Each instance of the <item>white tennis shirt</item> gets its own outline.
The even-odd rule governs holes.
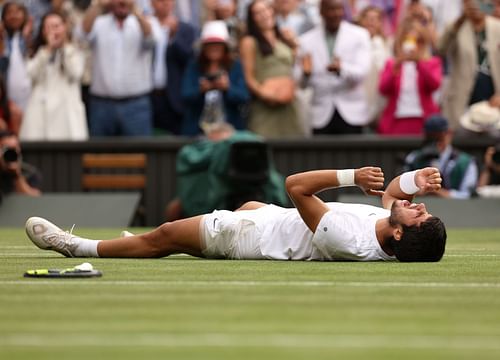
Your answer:
[[[377,220],[390,216],[389,210],[369,205],[357,204],[348,204],[333,202],[327,204],[330,209],[322,218],[315,232],[310,231],[295,208],[287,209],[272,205],[268,205],[256,211],[255,223],[261,234],[260,243],[260,249],[264,257],[272,259],[287,260],[322,260],[326,261],[339,260],[366,261],[393,261],[396,257],[390,256],[383,251],[377,239],[375,226]]]
[[[156,38],[155,32],[148,36],[144,36],[137,18],[132,15],[128,16],[120,27],[115,17],[111,14],[97,16],[88,38],[92,47],[92,81],[90,93],[97,96],[117,98],[140,96],[147,94],[153,89],[153,78],[152,74],[153,54]]]

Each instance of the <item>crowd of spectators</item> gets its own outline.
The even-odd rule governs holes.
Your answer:
[[[222,118],[239,130],[250,130],[266,138],[303,137],[319,134],[356,134],[372,132],[388,135],[423,135],[425,118],[440,112],[448,119],[452,130],[498,134],[500,119],[494,117],[500,108],[500,0],[194,0],[11,0],[1,1],[0,50],[0,129],[14,132],[23,140],[81,140],[101,136],[150,136],[157,134],[196,136],[202,133],[203,115],[213,99],[220,99]],[[490,117],[486,121],[484,111],[471,111],[478,102]]]

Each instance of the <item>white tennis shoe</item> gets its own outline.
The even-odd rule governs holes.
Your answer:
[[[121,238],[127,237],[134,236],[134,234],[128,231],[125,230],[121,232],[120,235]]]
[[[45,219],[38,217],[31,217],[26,221],[25,229],[28,236],[33,243],[41,249],[46,250],[53,250],[58,252],[67,257],[75,257],[74,252],[78,244],[73,240],[77,237],[70,232],[64,231],[52,223]]]

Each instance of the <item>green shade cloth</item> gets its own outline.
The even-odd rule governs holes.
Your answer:
[[[232,210],[230,195],[235,191],[235,184],[231,183],[227,173],[229,166],[231,145],[236,142],[247,141],[263,141],[260,137],[250,132],[242,131],[236,131],[232,136],[225,140],[217,142],[204,140],[184,146],[178,154],[176,166],[177,174],[177,193],[181,202],[184,216],[193,216],[211,212],[216,209],[223,209]],[[247,191],[251,193],[257,190],[261,191],[263,195],[262,201],[283,206],[289,205],[284,183],[284,177],[277,172],[272,161],[269,165],[269,177],[258,189],[247,184],[247,189],[238,189],[238,191]]]

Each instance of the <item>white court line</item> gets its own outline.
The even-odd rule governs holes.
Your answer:
[[[444,257],[500,257],[500,254],[447,254],[449,255],[445,255]]]
[[[2,250],[7,249],[33,249],[33,245],[3,245],[5,246],[0,246],[1,251]]]
[[[398,334],[376,335],[339,335],[317,334],[258,334],[210,333],[188,334],[150,334],[144,333],[125,335],[111,335],[107,333],[97,334],[58,334],[51,331],[46,334],[33,333],[13,334],[0,336],[0,346],[47,347],[61,348],[78,346],[93,347],[124,347],[151,346],[164,348],[203,347],[220,347],[239,348],[243,347],[260,348],[315,348],[382,349],[430,349],[479,350],[500,350],[500,343],[497,336],[439,335],[435,336],[425,335],[402,335]]]
[[[40,252],[31,252],[33,251],[23,253],[19,252],[7,252],[0,254],[0,258],[15,257],[41,257],[41,256],[49,258],[65,258],[54,253],[52,253],[49,257],[47,252],[42,255]],[[443,258],[450,257],[466,257],[464,258],[471,257],[500,257],[500,254],[445,254]],[[171,255],[170,258],[177,257],[175,258],[183,257],[190,258],[193,256],[181,254]]]
[[[108,280],[96,279],[92,280],[76,279],[71,280],[59,279],[44,280],[28,279],[20,279],[18,280],[0,280],[0,285],[74,285],[79,286],[83,284],[92,285],[113,285],[128,286],[132,285],[145,286],[187,286],[200,287],[223,286],[246,287],[250,286],[257,287],[263,287],[267,286],[278,287],[287,286],[310,287],[361,287],[406,288],[490,288],[495,289],[500,288],[500,283],[484,283],[470,282],[466,283],[434,282],[353,282],[331,281],[250,281],[211,281],[167,280],[163,281],[147,280]]]
[[[34,252],[26,253],[14,253],[6,252],[2,254],[0,254],[0,258],[10,258],[14,257],[18,258],[22,258],[26,257],[26,258],[30,257],[47,258],[59,258],[63,259],[64,257],[56,255],[55,252],[52,256],[47,256],[47,254],[33,253]]]

